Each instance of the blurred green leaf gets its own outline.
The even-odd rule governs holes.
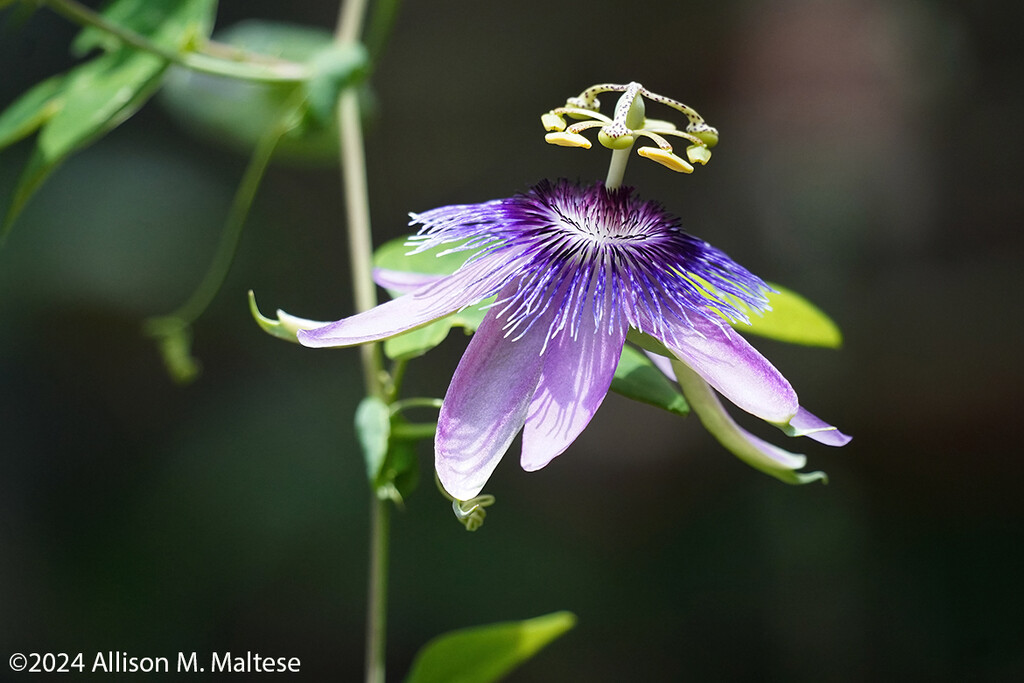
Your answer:
[[[323,126],[334,119],[333,114],[341,91],[351,86],[363,78],[367,72],[368,57],[364,47],[357,43],[340,44],[332,43],[330,47],[320,52],[309,61],[313,69],[313,76],[306,84],[310,115]]]
[[[214,37],[222,50],[227,46],[266,57],[311,64],[313,75],[308,83],[273,83],[248,81],[199,73],[176,67],[170,69],[160,96],[160,103],[190,132],[236,149],[249,151],[267,128],[277,123],[285,106],[294,101],[297,92],[305,101],[302,109],[306,114],[303,124],[282,139],[275,154],[276,160],[337,164],[338,144],[337,124],[330,114],[340,88],[358,81],[365,75],[366,53],[360,45],[337,46],[331,33],[323,29],[248,19],[219,32]],[[326,117],[311,111],[318,108],[327,112]],[[238,111],[247,113],[239,118]]]
[[[611,385],[611,389],[628,398],[652,405],[682,416],[689,415],[690,407],[677,387],[640,351],[628,345],[624,348]]]
[[[39,186],[68,156],[115,128],[137,111],[157,86],[166,62],[154,56],[127,50],[100,56],[68,72],[63,80],[61,92],[57,97],[61,105],[43,125],[36,142],[36,147],[18,182],[0,233],[0,239],[5,238],[14,221]]]
[[[358,439],[362,448],[367,470],[368,479],[371,485],[376,485],[387,455],[390,436],[390,411],[388,406],[382,399],[372,396],[367,396],[360,402],[355,413],[355,426]]]
[[[114,0],[105,6],[101,14],[110,22],[143,36],[160,46],[178,50],[184,49],[199,37],[208,37],[212,29],[218,0]],[[96,27],[86,26],[77,36],[70,46],[74,54],[83,55],[96,47],[112,52],[118,50],[122,44],[118,38]]]
[[[425,645],[414,661],[406,683],[488,683],[499,680],[556,638],[575,626],[576,616],[568,612],[557,612],[552,614],[517,622],[506,622],[459,630],[439,636]]]
[[[166,62],[159,57],[130,50],[122,50],[117,52],[103,55],[69,72],[63,87],[63,106],[44,126],[39,134],[38,145],[47,160],[58,161],[104,132],[126,119],[125,110],[134,104],[137,97],[165,68]]]
[[[61,93],[65,78],[65,74],[58,74],[39,83],[31,88],[0,114],[0,150],[31,134],[56,113],[62,105]]]
[[[39,186],[66,158],[118,126],[134,114],[158,87],[167,62],[160,57],[123,47],[120,42],[93,28],[85,28],[79,35],[73,46],[80,51],[99,46],[112,50],[70,70],[62,76],[52,78],[29,91],[15,106],[21,105],[11,116],[10,136],[24,135],[41,126],[35,150],[19,180],[0,231],[0,239],[6,236],[16,218]],[[199,34],[209,33],[216,4],[214,0],[116,0],[106,10],[106,18],[139,33],[160,44],[177,49],[183,48]]]
[[[769,283],[777,291],[768,294],[768,300],[772,310],[758,314],[742,304],[738,305],[749,315],[750,325],[739,323],[733,325],[739,332],[747,332],[780,341],[804,345],[837,348],[842,345],[842,335],[837,325],[822,311],[802,296],[780,285]]]

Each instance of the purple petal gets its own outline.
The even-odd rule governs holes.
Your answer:
[[[621,355],[627,329],[624,321],[619,325],[597,324],[589,306],[584,306],[575,340],[567,327],[563,328],[549,343],[537,391],[530,406],[524,429],[521,465],[525,471],[535,471],[545,466],[554,458],[564,452],[589,423],[608,391]],[[607,305],[602,320],[609,320]]]
[[[705,427],[723,446],[747,464],[786,483],[801,484],[819,480],[827,480],[823,472],[801,473],[794,471],[803,467],[806,461],[805,456],[787,451],[759,438],[739,426],[726,411],[714,391],[698,374],[681,362],[676,361],[673,366],[686,399]]]
[[[514,273],[518,265],[514,259],[498,264],[494,259],[482,258],[465,266],[452,275],[422,287],[411,293],[379,305],[368,311],[311,330],[299,331],[297,336],[300,343],[309,347],[328,347],[349,346],[387,338],[418,327],[480,301],[494,294]]]
[[[724,322],[717,323],[695,314],[689,316],[692,327],[674,326],[662,341],[674,354],[712,386],[740,408],[770,422],[788,423],[798,411],[798,398],[790,384],[774,366]]]
[[[375,268],[372,272],[373,279],[378,285],[387,289],[403,293],[409,293],[420,287],[434,283],[443,279],[449,275],[428,274],[407,272],[381,268]]]
[[[793,418],[787,424],[778,425],[788,436],[806,436],[823,444],[836,447],[844,446],[853,438],[841,432],[835,427],[817,417],[801,407]]]
[[[548,325],[537,325],[516,341],[505,338],[504,322],[493,309],[485,317],[472,339],[456,370],[440,411],[435,446],[435,465],[438,476],[445,490],[456,499],[467,500],[478,495],[499,461],[525,422],[530,401],[536,389],[543,363],[542,353]]]

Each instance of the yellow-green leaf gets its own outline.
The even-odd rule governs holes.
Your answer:
[[[832,348],[839,348],[842,343],[842,335],[836,323],[817,307],[802,296],[780,285],[769,283],[776,291],[768,294],[769,304],[773,310],[758,314],[739,302],[735,303],[749,315],[750,324],[734,323],[734,328],[741,332],[750,333],[780,341],[804,345]]]
[[[518,622],[506,622],[454,631],[431,640],[417,655],[406,683],[489,683],[497,681],[575,625],[576,616],[568,612],[558,612]]]

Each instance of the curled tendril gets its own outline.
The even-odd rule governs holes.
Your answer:
[[[485,508],[495,503],[496,499],[493,495],[483,494],[467,501],[463,501],[453,500],[452,505],[456,517],[465,527],[467,531],[475,531],[483,525],[486,516],[486,512]]]
[[[454,498],[444,490],[435,472],[435,484],[443,496],[452,502],[452,508],[457,520],[469,531],[475,531],[482,526],[486,517],[486,508],[494,504],[497,500],[493,495],[487,494],[480,495],[468,500],[463,501]]]

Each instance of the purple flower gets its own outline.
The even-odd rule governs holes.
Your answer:
[[[630,327],[659,341],[693,373],[739,407],[794,434],[804,434],[836,446],[849,439],[801,408],[790,383],[725,320],[746,321],[743,305],[758,311],[767,308],[767,285],[716,248],[681,231],[680,222],[657,203],[638,199],[631,188],[609,190],[600,184],[583,187],[565,181],[541,183],[524,194],[484,203],[443,207],[411,216],[422,227],[413,240],[419,252],[442,247],[474,254],[453,275],[421,278],[411,292],[361,314],[298,333],[299,342],[310,347],[348,346],[379,340],[406,332],[488,298],[496,296],[458,366],[441,407],[435,443],[437,473],[445,489],[460,501],[476,497],[519,431],[523,431],[521,465],[528,471],[538,470],[567,449],[593,417],[609,389]],[[761,441],[769,459],[785,452]]]

